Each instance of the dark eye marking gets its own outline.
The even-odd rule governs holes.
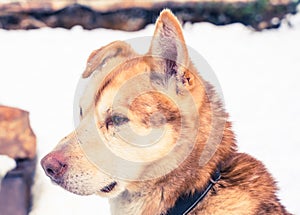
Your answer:
[[[83,114],[82,107],[80,107],[80,116],[82,117]]]
[[[119,126],[128,122],[129,120],[126,116],[120,115],[113,115],[109,117],[106,120],[106,127],[108,130],[108,127],[113,125],[114,126]]]

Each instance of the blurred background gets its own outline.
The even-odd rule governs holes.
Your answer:
[[[17,0],[3,0],[0,4],[0,27],[4,29],[33,29],[45,27],[60,27],[69,29],[77,25],[81,26],[85,29],[107,28],[128,31],[136,31],[142,29],[149,24],[154,23],[160,11],[164,8],[170,8],[183,23],[190,22],[188,23],[209,22],[218,25],[225,25],[233,23],[241,23],[256,30],[260,30],[274,28],[278,28],[287,14],[295,14],[297,11],[298,0],[177,0],[173,1],[151,0],[139,1],[141,0],[112,0],[110,1],[102,0],[27,0],[15,1]]]
[[[110,1],[98,0],[72,0],[68,1],[32,0],[1,0],[0,5],[0,184],[0,215],[57,215],[110,214],[107,200],[96,196],[76,196],[51,183],[39,165],[40,159],[46,154],[65,136],[74,129],[73,110],[73,100],[76,87],[89,55],[94,50],[116,40],[125,40],[143,36],[152,36],[154,29],[154,22],[162,9],[170,8],[182,23],[187,44],[197,50],[207,61],[213,69],[221,85],[227,109],[230,114],[240,151],[250,154],[263,162],[278,182],[279,191],[278,196],[291,213],[300,214],[299,198],[300,184],[296,181],[300,177],[299,158],[300,140],[299,132],[300,116],[300,59],[300,27],[299,0],[188,0],[166,1],[157,0],[139,1],[115,0]]]

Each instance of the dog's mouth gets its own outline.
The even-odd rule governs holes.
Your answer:
[[[100,190],[101,192],[108,193],[112,191],[117,184],[117,182],[113,181],[115,182],[113,182],[108,185],[104,187]]]

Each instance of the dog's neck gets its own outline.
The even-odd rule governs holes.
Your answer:
[[[147,214],[151,215],[156,214],[164,214],[168,209],[173,207],[177,199],[184,194],[194,193],[196,190],[200,191],[205,189],[211,177],[222,162],[224,162],[233,154],[236,149],[233,132],[231,130],[231,124],[225,120],[224,127],[220,128],[212,126],[210,128],[206,127],[208,121],[216,120],[215,125],[219,125],[227,116],[222,107],[218,99],[211,97],[209,101],[204,101],[202,105],[199,109],[200,119],[200,125],[198,139],[193,150],[186,160],[177,168],[165,176],[158,179],[135,183],[117,197],[110,200],[112,214],[126,214],[130,215]],[[220,142],[217,142],[217,147],[211,143],[207,144],[211,136],[213,130],[217,130],[221,128],[222,136]],[[207,155],[202,153],[207,145],[214,147],[207,151],[215,150],[212,156],[208,154],[209,160],[203,164],[199,166],[199,160]],[[215,95],[212,89],[211,96]],[[210,198],[208,196],[204,198]]]

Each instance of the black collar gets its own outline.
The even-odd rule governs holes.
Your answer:
[[[190,212],[196,207],[198,203],[202,201],[207,194],[217,181],[220,180],[221,176],[221,174],[219,168],[214,172],[214,173],[210,179],[207,186],[202,190],[200,191],[194,191],[196,192],[192,195],[186,195],[179,197],[175,203],[174,207],[170,208],[167,212],[166,215],[186,215]]]

